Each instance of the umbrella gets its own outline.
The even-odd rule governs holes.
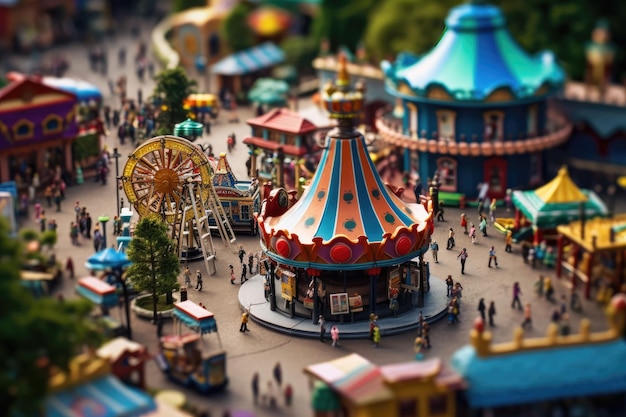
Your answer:
[[[287,98],[286,96],[289,91],[289,86],[285,81],[268,78],[262,78],[257,80],[248,94],[248,99],[253,102],[258,104],[281,105],[287,103]]]
[[[108,248],[94,254],[88,258],[85,267],[89,270],[122,269],[126,268],[133,263],[128,258],[125,253],[114,250],[116,249]]]
[[[289,13],[283,10],[273,7],[261,7],[249,14],[247,21],[252,30],[258,35],[268,37],[274,36],[284,31],[289,28],[291,21],[291,17]]]
[[[204,126],[202,123],[196,122],[188,118],[188,119],[182,122],[175,125],[174,130],[174,135],[186,138],[192,141],[203,133]]]

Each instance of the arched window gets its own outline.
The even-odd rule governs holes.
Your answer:
[[[438,136],[440,140],[455,140],[455,126],[456,112],[449,110],[440,110],[436,112],[438,124]]]
[[[13,125],[12,129],[14,137],[16,141],[23,140],[31,139],[34,135],[34,124],[30,121],[26,119],[21,119]]]
[[[484,123],[484,140],[487,141],[501,140],[504,136],[504,111],[489,111],[484,113],[483,117]]]
[[[445,191],[456,192],[457,188],[457,183],[458,169],[457,171],[458,162],[450,157],[442,157],[437,160],[437,170],[441,183],[440,190]]]
[[[45,118],[42,122],[42,127],[44,134],[53,134],[60,133],[63,128],[62,118],[57,115],[51,114]]]

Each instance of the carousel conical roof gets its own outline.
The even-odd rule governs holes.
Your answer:
[[[432,231],[432,205],[429,199],[425,204],[408,205],[384,184],[370,158],[363,135],[353,129],[349,120],[358,115],[362,102],[362,96],[346,91],[340,94],[333,90],[326,98],[332,116],[339,119],[340,125],[327,136],[325,149],[313,179],[299,200],[287,210],[288,197],[284,190],[273,190],[269,198],[265,200],[258,220],[261,233],[261,243],[271,257],[285,264],[307,268],[353,270],[395,265],[415,257],[427,250],[429,238]],[[347,85],[340,72],[340,78],[337,85]],[[338,105],[334,105],[332,100],[342,100]]]
[[[234,174],[227,160],[225,153],[221,153],[216,167],[214,168],[214,172],[212,180],[214,186],[232,188],[236,188],[237,179]]]

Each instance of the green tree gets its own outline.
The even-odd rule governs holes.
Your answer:
[[[308,38],[297,36],[291,36],[286,39],[280,44],[285,54],[285,59],[286,63],[292,65],[297,69],[299,73],[308,73],[312,72],[312,61],[317,57],[318,45],[312,38]]]
[[[174,249],[175,243],[168,237],[168,226],[157,217],[143,217],[137,224],[133,238],[129,244],[127,253],[129,259],[134,263],[127,269],[127,277],[137,289],[151,293],[153,302],[153,318],[156,322],[157,314],[157,303],[160,295],[166,295],[168,305],[172,302],[172,292],[179,289],[177,278],[179,271],[179,259]]]
[[[319,10],[315,17],[312,28],[312,36],[315,43],[319,46],[321,41],[326,38],[329,42],[331,51],[336,51],[341,46],[347,46],[350,50],[354,51],[357,45],[363,38],[367,26],[370,20],[378,11],[378,4],[386,4],[388,0],[381,2],[377,0],[322,0]]]
[[[372,15],[364,35],[365,46],[371,57],[379,59],[394,59],[399,52],[411,52],[415,54],[422,54],[429,50],[436,44],[444,29],[444,21],[451,7],[457,4],[458,0],[442,0],[434,2],[430,0],[387,0],[382,2]]]
[[[180,12],[191,8],[208,6],[207,5],[207,1],[205,0],[174,0],[174,5],[173,7],[175,12]]]
[[[179,67],[172,69],[167,69],[163,71],[156,76],[156,86],[154,92],[154,97],[158,98],[161,102],[162,107],[157,119],[158,124],[157,135],[162,135],[173,134],[175,124],[184,121],[187,117],[187,113],[183,107],[183,102],[186,97],[194,91],[197,84],[195,80],[190,80],[187,76],[183,68]]]
[[[4,415],[39,415],[48,389],[48,380],[51,368],[67,369],[69,362],[85,344],[92,346],[98,346],[102,339],[97,330],[85,320],[92,308],[91,304],[85,300],[59,302],[50,298],[34,299],[28,291],[20,284],[20,267],[23,252],[19,241],[9,238],[7,225],[4,219],[0,219],[0,309],[0,401]]]
[[[254,45],[255,40],[255,36],[247,22],[247,18],[249,14],[254,8],[249,2],[241,2],[233,8],[222,22],[220,30],[222,38],[229,47],[231,51],[235,52],[249,48]]]

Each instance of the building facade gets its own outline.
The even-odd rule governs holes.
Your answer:
[[[404,149],[403,169],[421,178],[422,182],[438,173],[442,191],[461,193],[473,199],[478,193],[477,184],[489,183],[489,198],[503,198],[508,188],[526,188],[542,183],[544,174],[544,151],[566,142],[571,132],[571,124],[548,100],[562,88],[566,76],[549,51],[530,57],[519,47],[506,28],[506,22],[499,8],[486,4],[470,2],[452,9],[446,20],[447,27],[438,44],[421,58],[405,53],[398,56],[394,63],[382,61],[386,90],[400,101],[401,111],[379,116],[376,123],[383,140]]]

